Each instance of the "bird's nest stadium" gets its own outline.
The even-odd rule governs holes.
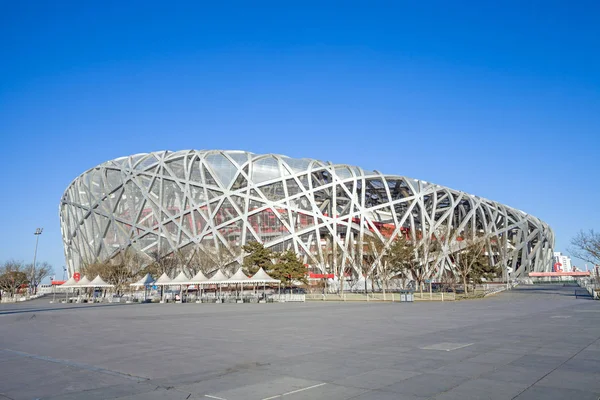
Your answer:
[[[241,151],[188,151],[166,151],[128,156],[106,162],[83,173],[70,184],[60,202],[61,229],[69,275],[80,270],[87,263],[109,260],[124,249],[131,247],[142,255],[168,257],[179,250],[198,248],[210,252],[216,249],[229,253],[232,269],[242,262],[241,245],[257,240],[275,251],[291,249],[302,257],[311,274],[328,274],[336,270],[331,263],[341,263],[346,274],[358,276],[374,268],[374,262],[364,262],[362,247],[357,251],[356,243],[363,243],[371,237],[383,243],[370,258],[375,260],[399,234],[411,238],[432,236],[448,254],[431,267],[430,276],[433,280],[452,269],[451,246],[447,243],[450,230],[468,229],[491,238],[502,245],[496,250],[505,254],[503,267],[510,267],[515,277],[551,270],[554,239],[553,232],[546,223],[522,211],[473,195],[416,179],[364,170],[358,167],[309,159],[296,159],[274,154],[259,155]],[[334,262],[325,246],[334,246],[336,257]]]

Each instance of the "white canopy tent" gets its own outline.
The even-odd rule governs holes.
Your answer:
[[[147,295],[148,287],[154,284],[155,280],[148,272],[146,275],[136,282],[130,284],[130,287],[136,287],[138,288],[143,287],[144,289],[144,301],[146,301]]]
[[[112,288],[115,286],[113,285],[108,283],[103,280],[100,276],[101,275],[97,275],[93,280],[86,285],[86,287],[90,287],[94,288],[93,297],[93,301],[95,301],[95,288],[102,288],[100,289]]]
[[[243,273],[242,268],[240,268],[225,282],[228,284],[235,284],[236,286],[236,298],[237,296],[237,284],[240,284],[240,298],[243,303],[243,285],[244,283],[249,281],[251,279]]]
[[[207,281],[208,281],[208,279],[201,270],[185,284],[194,285],[199,285]]]
[[[163,286],[170,285],[172,280],[169,277],[166,273],[163,273],[154,283],[154,285],[159,286]],[[161,288],[162,290],[161,302],[164,302],[164,288]]]
[[[115,286],[114,285],[107,283],[99,276],[101,275],[97,275],[90,283],[91,286],[89,287],[92,287],[97,288],[95,287],[104,288],[112,288]]]
[[[79,280],[75,285],[72,285],[73,288],[85,288],[94,287],[91,285],[91,281],[86,277],[88,276],[85,276]],[[80,297],[82,293],[79,292],[78,295],[78,300],[79,302],[81,297]],[[84,294],[84,298],[87,297],[87,294]]]
[[[166,273],[163,273],[154,283],[154,285],[158,286],[162,286],[169,285],[171,282],[171,280]]]
[[[281,281],[273,278],[266,273],[262,267],[250,278],[250,281],[258,283],[280,283]]]
[[[67,281],[57,287],[61,288],[72,288],[74,284],[75,286],[77,283],[77,281],[71,276]]]
[[[242,283],[247,282],[251,279],[243,273],[242,268],[239,268],[234,275],[233,275],[228,279],[227,279],[226,283]]]
[[[219,284],[226,283],[228,279],[226,275],[220,270],[218,270],[213,276],[206,281],[207,284]]]
[[[171,285],[179,285],[179,289],[180,293],[179,295],[181,300],[183,301],[183,286],[186,285],[186,290],[187,288],[187,282],[189,281],[189,277],[185,274],[183,270],[171,281]]]
[[[222,284],[227,282],[228,278],[227,277],[221,270],[217,270],[217,272],[210,278],[205,282],[202,284],[217,284],[219,287],[219,299],[223,298],[222,297],[222,293],[221,286]]]
[[[77,283],[77,282],[72,275],[67,281],[62,284],[57,286],[60,290],[65,289],[65,303],[68,299],[68,295],[69,289],[73,289]],[[53,296],[53,301],[55,301],[55,296]]]
[[[170,285],[183,285],[188,283],[189,279],[185,273],[183,272],[185,271],[181,271],[172,281],[171,279]]]
[[[148,272],[145,276],[136,282],[130,284],[130,286],[135,287],[143,287],[152,285],[155,281],[155,280]]]
[[[91,285],[91,281],[86,277],[88,276],[85,276],[79,280],[76,284],[77,285],[73,285],[73,287],[77,287],[82,288],[92,287]]]
[[[273,278],[266,273],[262,267],[249,279],[250,282],[259,283],[263,283],[263,297],[266,301],[266,283],[272,284],[277,283],[278,285],[278,291],[280,295],[280,285],[281,281]]]
[[[198,299],[202,297],[202,284],[208,281],[208,279],[201,270],[198,273],[187,282],[184,284],[191,285],[198,285],[197,299],[199,303],[200,300]],[[199,292],[200,296],[198,296]]]
[[[77,289],[85,287],[90,287],[91,281],[85,276],[78,281],[72,276],[71,278],[70,278],[62,285],[59,287],[64,287],[68,289],[73,289]],[[67,295],[65,299],[65,302],[68,298],[68,290],[67,291]]]

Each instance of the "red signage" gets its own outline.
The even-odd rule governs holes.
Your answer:
[[[334,274],[323,274],[309,272],[309,278],[314,279],[321,279],[325,278],[332,279],[334,278]]]
[[[554,272],[560,272],[561,270],[562,264],[558,262],[555,262],[554,266],[553,267]]]
[[[79,272],[75,272],[73,275],[74,280],[78,282],[80,279],[80,274]]]

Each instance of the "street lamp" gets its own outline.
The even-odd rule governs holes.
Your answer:
[[[35,247],[33,263],[31,271],[31,277],[33,281],[35,278],[34,274],[35,274],[36,261],[38,244],[39,238],[43,231],[43,228],[37,228],[34,234],[36,237],[36,243]],[[30,292],[32,292],[33,288],[30,288]]]

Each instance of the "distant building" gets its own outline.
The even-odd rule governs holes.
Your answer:
[[[554,272],[573,272],[573,269],[570,257],[562,254],[561,252],[554,252]]]

